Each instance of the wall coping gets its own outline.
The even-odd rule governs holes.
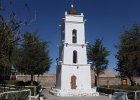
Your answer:
[[[47,77],[45,76],[50,77],[56,77],[56,74],[49,74],[45,75],[39,75],[39,77]],[[18,77],[30,76],[32,75],[15,75]],[[33,75],[36,77],[38,77],[38,75]]]

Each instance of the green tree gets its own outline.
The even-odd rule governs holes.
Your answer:
[[[133,25],[133,27],[131,29],[127,30],[124,31],[124,35],[123,33],[120,38],[120,43],[116,46],[118,50],[116,57],[118,60],[118,62],[116,70],[117,71],[119,72],[121,76],[128,77],[128,78],[130,81],[132,86],[136,84],[135,83],[134,77],[138,75],[140,75],[140,61],[139,63],[140,59],[140,26],[138,25]]]
[[[19,25],[20,22],[15,19],[14,15],[12,15],[10,16],[10,20],[6,21],[8,20],[4,18],[6,17],[3,17],[2,13],[0,13],[0,44],[1,42],[0,49],[0,74],[9,74],[10,72],[11,62],[12,58],[11,60],[12,53],[16,44],[19,39],[18,37],[19,31],[20,26]]]
[[[49,57],[48,42],[46,42],[39,40],[39,39],[36,35],[36,34],[27,33],[24,35],[24,39],[23,44],[19,50],[19,55],[17,65],[18,71],[22,73],[29,74],[31,75],[31,83],[33,82],[33,78],[34,74],[42,74],[47,71],[49,70],[51,62],[51,58]]]
[[[15,50],[17,50],[17,45],[19,41],[20,40],[22,39],[20,38],[19,38],[21,34],[20,32],[20,28],[24,25],[27,25],[34,21],[34,19],[33,18],[29,18],[32,19],[28,21],[24,21],[27,19],[23,19],[25,20],[23,21],[17,17],[16,13],[10,8],[14,8],[11,6],[14,6],[14,2],[17,2],[14,0],[9,0],[5,7],[4,6],[3,7],[4,3],[3,1],[0,1],[0,76],[5,75],[6,75],[10,74],[11,68],[11,66],[14,66],[16,61],[16,59],[14,58],[16,58],[15,54],[17,55]],[[29,9],[27,10],[30,10],[27,4],[25,4],[25,7]],[[30,17],[32,17],[31,14]]]
[[[107,69],[108,62],[107,57],[109,54],[109,50],[108,52],[104,46],[103,47],[102,40],[100,39],[96,39],[96,40],[95,44],[89,44],[87,48],[87,53],[88,61],[91,62],[91,69],[94,70],[95,74],[96,74],[95,77],[95,85],[96,87],[99,83],[99,75],[104,72],[105,69]]]

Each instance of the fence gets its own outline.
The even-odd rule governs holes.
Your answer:
[[[140,100],[140,91],[128,91],[126,92],[115,92],[113,96],[113,99],[116,100]]]
[[[108,88],[98,87],[97,90],[99,93],[105,94],[109,95],[109,94],[113,95],[113,100],[140,100],[140,91],[134,91],[126,90],[118,89],[114,89]]]
[[[28,88],[28,90],[14,91],[12,91],[0,93],[0,100],[31,100],[31,92]]]

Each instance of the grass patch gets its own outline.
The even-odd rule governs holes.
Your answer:
[[[8,85],[16,85],[17,83],[17,81],[15,80],[5,80],[5,83]]]

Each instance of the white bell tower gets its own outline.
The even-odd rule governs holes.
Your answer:
[[[91,86],[91,77],[90,64],[87,63],[87,58],[86,45],[87,45],[85,42],[85,30],[84,23],[85,25],[84,16],[82,12],[79,16],[73,6],[72,4],[71,7],[69,11],[67,12],[65,12],[65,16],[63,19],[61,26],[61,42],[59,46],[59,57],[57,65],[56,82],[56,91],[57,91],[56,95],[59,96],[96,96],[100,95],[96,92],[96,89],[92,89]]]

